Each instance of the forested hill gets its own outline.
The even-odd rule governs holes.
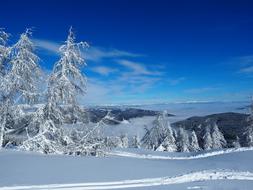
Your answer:
[[[190,131],[194,130],[198,136],[201,136],[201,133],[206,126],[207,125],[207,121],[211,121],[216,122],[216,123],[219,127],[220,130],[223,134],[225,138],[228,142],[234,140],[238,137],[240,138],[242,137],[245,130],[245,129],[249,124],[247,121],[248,114],[228,112],[226,113],[221,113],[209,115],[201,117],[197,116],[191,117],[187,119],[173,123],[172,126],[177,127],[182,127],[187,130],[191,130]],[[240,143],[244,144],[243,142]]]

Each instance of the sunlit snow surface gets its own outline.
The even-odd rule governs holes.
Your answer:
[[[233,149],[221,151],[203,152],[197,154],[187,153],[176,153],[154,152],[145,150],[127,149],[122,150],[116,150],[112,152],[124,152],[125,156],[110,155],[106,157],[81,157],[48,155],[42,155],[38,154],[12,151],[0,151],[0,190],[9,189],[15,190],[20,189],[52,189],[56,190],[63,189],[71,189],[75,190],[88,189],[117,189],[121,188],[126,189],[187,189],[244,189],[251,190],[253,186],[253,164],[252,166],[253,153],[253,149]],[[157,159],[160,157],[181,157],[181,158],[198,157],[195,159]],[[129,156],[125,153],[142,156],[141,158]],[[150,155],[148,160],[142,155]],[[152,160],[152,155],[156,158]]]
[[[253,150],[250,148],[242,148],[193,153],[177,153],[155,152],[139,149],[119,149],[111,151],[106,157],[80,157],[53,155],[44,155],[33,153],[4,150],[0,151],[0,190],[17,190],[26,189],[35,190],[41,189],[61,190],[110,189],[138,189],[142,190],[147,189],[169,190],[194,189],[221,190],[225,189],[242,190],[253,190]],[[246,107],[248,103],[239,102],[227,103],[211,103],[162,104],[158,105],[124,106],[155,110],[168,110],[168,112],[177,115],[170,118],[171,123],[188,117],[205,115],[224,112],[232,112],[247,113]],[[105,132],[109,135],[129,134],[129,136],[138,134],[141,137],[145,131],[144,125],[149,127],[155,117],[142,117],[125,121],[118,125],[106,126]]]

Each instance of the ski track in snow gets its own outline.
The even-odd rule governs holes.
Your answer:
[[[147,159],[166,160],[188,160],[204,158],[226,154],[240,152],[249,151],[253,150],[253,147],[244,147],[242,148],[234,148],[209,152],[201,154],[197,154],[192,156],[178,156],[180,157],[172,156],[162,156],[158,155],[142,154],[128,152],[122,151],[116,151],[108,152],[108,155],[124,157],[136,158],[141,159]]]
[[[85,183],[61,184],[40,185],[22,186],[0,187],[0,190],[82,190],[115,189],[133,188],[142,187],[146,187],[166,185],[187,183],[199,181],[220,180],[248,180],[253,181],[253,173],[249,172],[228,171],[222,170],[205,170],[207,171],[194,172],[186,174],[173,177],[149,178],[145,179],[133,180],[128,180],[109,182]]]

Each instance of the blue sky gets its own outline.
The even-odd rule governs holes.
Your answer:
[[[5,28],[7,32],[12,34],[11,42],[14,42],[27,27],[33,27],[33,36],[41,62],[42,68],[50,70],[58,57],[57,47],[66,39],[68,29],[71,25],[76,32],[77,40],[84,40],[90,44],[90,48],[84,52],[88,66],[83,69],[88,78],[88,94],[82,99],[87,104],[134,103],[182,102],[189,101],[233,101],[248,100],[249,96],[253,94],[253,2],[241,0],[235,1],[222,0],[218,1],[197,1],[133,0],[108,1],[102,0],[76,0],[68,1],[64,0],[58,1],[41,0],[31,1],[26,0],[16,1],[9,0],[1,3],[0,20],[0,27]]]

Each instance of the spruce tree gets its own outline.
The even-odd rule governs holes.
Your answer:
[[[222,133],[219,129],[217,124],[215,123],[213,123],[211,132],[212,142],[213,142],[212,144],[212,148],[215,149],[220,149],[226,147],[227,143]]]
[[[71,27],[65,44],[60,47],[60,51],[61,55],[60,60],[55,63],[52,74],[50,75],[48,84],[47,93],[46,104],[37,110],[29,127],[31,129],[37,128],[38,132],[35,136],[29,137],[28,140],[23,143],[23,149],[33,150],[46,153],[63,153],[77,151],[76,148],[81,146],[72,144],[74,143],[65,132],[62,127],[64,119],[63,109],[67,107],[73,108],[72,110],[76,110],[75,108],[78,108],[77,97],[79,94],[83,94],[85,91],[86,80],[81,71],[81,66],[86,65],[81,53],[81,49],[88,44],[84,42],[76,43],[74,34]]]
[[[150,129],[146,129],[147,131],[141,141],[144,148],[155,150],[158,148],[167,136],[168,134],[168,128],[169,124],[167,116],[167,112],[163,112],[162,114],[159,114],[153,122],[152,124],[152,128]]]
[[[190,145],[188,133],[181,127],[180,127],[178,132],[177,143],[177,147],[179,152],[189,152],[189,147]]]
[[[197,136],[194,130],[193,130],[190,135],[189,139],[190,143],[189,150],[195,152],[200,150],[200,149]]]

